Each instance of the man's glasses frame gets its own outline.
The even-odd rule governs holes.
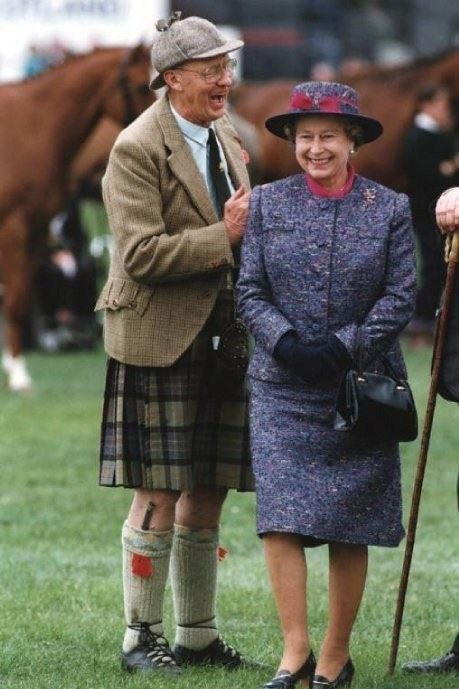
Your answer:
[[[237,58],[232,58],[227,60],[224,64],[216,64],[203,71],[195,70],[183,67],[175,67],[176,70],[184,71],[196,74],[200,77],[207,83],[216,83],[221,79],[224,74],[228,74],[233,75],[237,64]]]

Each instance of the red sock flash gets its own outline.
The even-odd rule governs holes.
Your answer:
[[[154,572],[153,564],[150,557],[141,555],[133,552],[132,559],[131,570],[133,574],[144,578],[151,577]]]

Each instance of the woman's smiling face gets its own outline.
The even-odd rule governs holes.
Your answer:
[[[309,115],[298,120],[296,124],[295,135],[295,156],[300,166],[318,183],[329,190],[337,190],[345,184],[348,175],[347,168],[351,151],[354,144],[347,134],[342,120],[333,116],[317,116]]]

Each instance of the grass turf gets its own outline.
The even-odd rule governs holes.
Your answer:
[[[0,455],[1,477],[0,506],[0,686],[4,689],[91,689],[157,687],[226,689],[259,687],[271,676],[280,655],[281,641],[259,542],[254,531],[254,496],[232,494],[226,502],[222,523],[222,543],[230,550],[230,557],[220,564],[219,619],[226,639],[245,652],[267,664],[268,670],[231,672],[190,669],[177,680],[141,675],[124,675],[119,668],[118,656],[123,627],[120,572],[120,530],[130,499],[130,491],[97,488],[98,432],[105,356],[100,352],[51,356],[31,354],[28,361],[37,386],[29,397],[19,397],[0,390]],[[352,654],[357,670],[354,687],[453,689],[457,678],[408,676],[399,671],[401,661],[435,657],[448,649],[457,630],[457,533],[456,488],[459,406],[438,400],[396,672],[391,678],[386,673],[395,603],[404,545],[397,550],[372,548],[367,589],[353,636]],[[318,648],[326,619],[327,553],[324,547],[309,552],[309,612],[314,648]],[[430,351],[407,352],[411,379],[422,422],[427,389]],[[408,512],[419,442],[402,446],[405,508]],[[172,610],[168,593],[165,618],[168,635],[173,636]]]

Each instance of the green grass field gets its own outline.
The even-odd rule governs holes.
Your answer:
[[[264,672],[187,671],[178,680],[121,674],[118,657],[123,627],[120,567],[120,530],[130,499],[129,491],[97,488],[98,431],[105,356],[100,352],[51,356],[31,354],[28,361],[37,387],[29,397],[17,397],[0,390],[0,455],[1,477],[0,504],[0,686],[4,689],[115,689],[119,687],[170,687],[209,689],[259,688],[271,675],[280,654],[280,637],[259,542],[254,531],[254,496],[232,494],[225,505],[221,540],[231,554],[220,566],[219,619],[226,639],[270,667]],[[439,400],[434,425],[396,674],[389,678],[386,673],[395,603],[404,545],[397,550],[371,548],[368,586],[353,638],[353,657],[357,670],[354,686],[407,689],[411,687],[453,689],[457,678],[405,676],[398,667],[405,660],[438,656],[449,648],[458,624],[456,479],[459,438],[459,406]],[[310,551],[310,621],[314,646],[318,650],[326,616],[327,554],[325,547]],[[409,370],[422,421],[428,384],[429,350],[408,353]],[[418,442],[403,446],[405,512],[408,512],[418,447]],[[166,617],[167,634],[173,637],[172,612],[168,594]]]

